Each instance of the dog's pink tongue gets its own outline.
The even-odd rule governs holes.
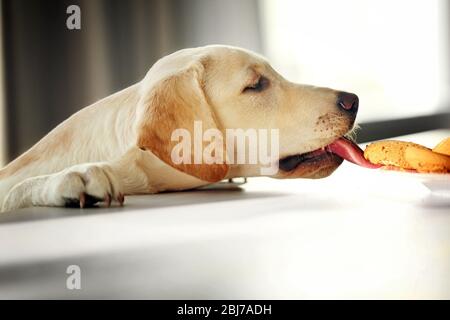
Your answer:
[[[373,164],[364,158],[364,152],[360,149],[358,145],[357,145],[348,139],[344,138],[340,138],[327,146],[327,151],[331,152],[346,160],[366,168],[378,168],[381,166]]]

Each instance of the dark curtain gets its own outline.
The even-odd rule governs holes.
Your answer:
[[[239,46],[260,52],[262,47],[259,29],[259,10],[257,1],[221,0],[81,0],[3,0],[2,5],[2,17],[5,78],[7,145],[7,159],[12,159],[30,147],[60,122],[73,113],[99,99],[139,81],[157,59],[180,48],[219,43]],[[66,27],[67,7],[74,4],[81,8],[81,30],[70,30]]]

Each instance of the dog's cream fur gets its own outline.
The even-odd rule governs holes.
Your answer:
[[[29,206],[64,206],[68,200],[85,201],[86,194],[109,203],[111,199],[122,201],[122,195],[154,193],[169,190],[179,190],[195,188],[226,178],[259,175],[259,165],[195,164],[174,165],[170,160],[170,152],[175,143],[170,141],[172,130],[179,128],[192,130],[195,119],[202,121],[204,130],[208,128],[217,128],[223,132],[227,128],[279,129],[280,139],[280,157],[308,152],[325,146],[350,130],[355,119],[336,107],[337,91],[329,89],[296,84],[289,82],[276,73],[263,58],[246,50],[224,46],[208,46],[182,50],[160,59],[149,71],[142,81],[93,104],[81,110],[59,125],[29,150],[0,171],[0,202],[3,211]],[[331,173],[340,163],[331,161],[300,168],[291,172],[280,172],[276,177],[322,177]],[[261,74],[270,81],[268,88],[260,92],[243,92],[244,88],[254,83]]]

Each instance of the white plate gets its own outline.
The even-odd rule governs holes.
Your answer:
[[[437,204],[448,204],[450,210],[450,174],[430,173],[418,173],[401,171],[382,169],[378,169],[377,172],[380,176],[384,176],[388,177],[394,181],[401,181],[405,184],[421,184],[427,188],[430,192],[427,198],[427,200]]]
[[[450,173],[422,173],[410,172],[397,170],[381,169],[376,170],[381,173],[396,176],[400,178],[406,179],[410,179],[415,181],[419,181],[424,184],[430,185],[434,188],[435,187],[439,189],[447,189],[450,191]]]

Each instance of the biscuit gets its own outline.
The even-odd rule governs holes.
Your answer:
[[[434,152],[450,156],[450,137],[443,140],[431,150]]]
[[[364,157],[372,163],[384,166],[389,169],[413,170],[419,172],[426,173],[430,172],[437,173],[450,173],[450,156],[432,151],[432,150],[416,143],[392,140],[386,140],[375,142],[367,146],[364,152]]]

